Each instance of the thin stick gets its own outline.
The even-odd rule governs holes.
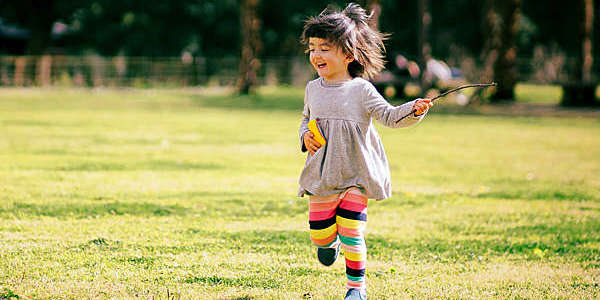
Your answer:
[[[456,88],[447,91],[430,99],[432,102],[449,94],[465,88],[478,87],[484,87],[497,86],[497,83],[493,82],[492,83],[484,84],[471,84],[460,86]],[[410,113],[402,117],[397,121],[395,122],[397,123],[416,112],[416,109],[413,109]]]

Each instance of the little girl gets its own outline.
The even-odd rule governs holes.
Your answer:
[[[325,10],[321,14],[306,21],[301,39],[308,46],[309,60],[320,77],[307,83],[305,92],[303,118],[299,132],[303,152],[308,151],[307,159],[299,180],[299,196],[309,195],[309,220],[311,241],[317,246],[317,259],[326,266],[332,265],[338,256],[340,243],[344,249],[346,262],[347,288],[346,299],[366,299],[365,267],[366,261],[366,246],[363,233],[366,226],[367,198],[382,200],[391,196],[390,172],[386,156],[378,134],[372,122],[372,117],[389,127],[405,127],[418,123],[432,105],[431,100],[419,99],[394,108],[379,94],[371,83],[363,78],[371,78],[384,68],[384,35],[368,26],[369,17],[361,7],[351,3],[342,11]],[[326,142],[321,146],[307,124],[317,118],[317,124]],[[397,121],[409,114],[407,118]]]

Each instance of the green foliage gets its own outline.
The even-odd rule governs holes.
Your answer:
[[[8,300],[15,299],[19,299],[20,297],[12,291],[6,288],[5,288],[0,291],[0,299],[4,300],[4,299]]]
[[[156,56],[179,56],[184,50],[199,56],[211,57],[238,56],[240,47],[239,1],[195,0],[175,0],[152,3],[136,0],[112,0],[46,1],[43,8],[38,4],[26,1],[0,1],[0,16],[5,22],[38,32],[48,32],[54,20],[69,24],[69,33],[54,41],[47,40],[39,42],[39,47],[51,46],[65,48],[67,52],[77,54],[91,50],[103,55]],[[433,56],[441,58],[449,57],[452,44],[464,47],[471,56],[478,57],[481,53],[487,32],[482,32],[482,20],[485,16],[482,1],[466,0],[450,1],[431,1],[430,9],[432,18],[430,37]],[[297,42],[305,19],[322,11],[328,3],[342,8],[347,2],[338,0],[325,2],[317,1],[261,0],[259,12],[264,56],[281,56],[300,55],[305,48]],[[571,55],[579,46],[572,43],[572,33],[577,31],[579,20],[570,3],[562,1],[539,1],[523,0],[519,40],[519,53],[527,57],[532,55],[531,49],[537,45],[560,45],[561,50]],[[386,45],[392,61],[394,54],[401,53],[413,59],[417,57],[417,1],[380,1],[382,8],[380,23],[381,30],[392,34]],[[600,40],[600,30],[595,30],[595,40]],[[596,3],[596,11],[600,11],[600,5]],[[594,47],[597,56],[600,47]],[[357,1],[363,6],[367,1]],[[600,24],[600,18],[596,18],[596,23]]]
[[[92,1],[78,10],[69,18],[72,24],[76,24],[70,38],[73,45],[77,49],[83,50],[89,48],[93,49],[104,55],[116,55],[120,53],[127,55],[166,56],[179,55],[192,39],[194,31],[199,19],[194,18],[187,12],[195,12],[187,5],[191,5],[191,1],[178,0],[158,3],[150,5],[146,2],[130,0],[107,0],[103,1]]]
[[[189,90],[77,90],[5,89],[0,91],[0,228],[0,299],[16,298],[49,299],[97,298],[192,299],[331,299],[343,296],[345,283],[343,258],[329,268],[319,265],[308,236],[306,199],[296,197],[297,178],[306,157],[300,153],[297,133],[304,90],[292,88],[263,88],[254,96],[230,96],[227,92],[211,89]],[[598,298],[600,261],[600,183],[596,177],[600,170],[600,123],[593,118],[509,117],[439,114],[435,106],[424,122],[410,129],[391,129],[378,126],[390,162],[394,195],[385,201],[370,201],[367,239],[369,296],[375,299],[432,298],[475,299]]]
[[[533,44],[540,43],[547,45],[558,45],[571,56],[575,55],[575,52],[580,51],[581,44],[573,43],[573,34],[580,31],[581,22],[581,18],[575,11],[576,4],[562,1],[552,1],[552,3],[536,1],[523,1],[522,8],[523,12],[528,18],[527,26],[531,26],[530,22],[537,24],[535,34],[531,36]],[[600,23],[597,16],[600,11],[600,1],[594,0],[594,6],[596,15],[594,28],[597,28]],[[594,30],[595,41],[598,41],[600,37],[600,32]],[[597,56],[600,52],[596,49],[595,52]]]

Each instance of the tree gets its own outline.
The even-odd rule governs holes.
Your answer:
[[[487,79],[492,79],[498,83],[497,92],[489,99],[493,102],[504,101],[514,101],[514,88],[516,84],[518,73],[516,66],[517,50],[516,38],[519,30],[520,6],[521,0],[506,0],[500,1],[490,0],[486,0],[485,7],[484,23],[483,28],[487,39],[483,54],[487,73]]]
[[[241,52],[238,84],[237,89],[240,94],[247,94],[250,92],[251,88],[258,84],[257,74],[260,67],[259,53],[260,53],[262,46],[260,35],[260,20],[258,17],[257,11],[259,0],[242,0],[240,10],[240,20],[242,36],[241,47]]]
[[[426,67],[427,63],[431,56],[431,47],[429,41],[429,31],[431,23],[431,14],[429,8],[429,0],[419,0],[418,5],[418,14],[419,18],[418,27],[418,63],[421,68],[422,72],[420,72],[421,83],[421,87],[423,91],[423,94],[425,94],[431,83],[426,81],[424,75],[424,71]]]
[[[8,21],[14,22],[29,31],[29,36],[26,47],[26,54],[33,55],[38,55],[47,53],[52,41],[52,27],[55,22],[62,18],[69,16],[78,8],[86,4],[84,0],[79,1],[57,0],[5,0],[0,2],[0,15]]]
[[[575,60],[569,71],[570,78],[568,82],[563,85],[563,97],[561,101],[561,105],[566,106],[587,106],[600,105],[595,99],[595,85],[592,79],[593,51],[592,52],[593,38],[594,10],[593,0],[576,0],[573,4],[580,21],[575,39],[579,50],[575,54]]]
[[[128,56],[180,56],[185,47],[192,44],[195,28],[204,29],[205,12],[192,0],[176,0],[157,2],[149,6],[147,2],[136,0],[104,0],[102,1],[94,1],[78,10],[73,16],[70,48],[71,53],[78,53],[90,50],[105,56],[111,56],[121,54]],[[219,39],[213,38],[215,48],[219,47]],[[217,17],[221,17],[218,11],[213,13]],[[231,40],[228,35],[223,40]],[[209,2],[205,2],[205,6],[208,6]],[[194,46],[199,49],[199,44]]]

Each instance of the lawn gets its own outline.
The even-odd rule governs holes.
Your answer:
[[[307,231],[307,199],[296,197],[297,180],[306,156],[299,152],[298,132],[303,90],[291,88],[263,88],[258,96],[234,97],[215,90],[100,90],[0,89],[0,299],[108,299],[342,299],[345,281],[343,256],[330,268],[319,265]],[[367,234],[369,299],[430,298],[459,299],[598,299],[600,292],[600,120],[588,118],[511,117],[439,114],[434,110],[421,124],[405,130],[378,127],[390,161],[394,197],[380,202],[370,201]]]
[[[515,94],[518,102],[535,103],[559,104],[563,95],[562,87],[558,85],[537,85],[520,83],[515,86]]]

